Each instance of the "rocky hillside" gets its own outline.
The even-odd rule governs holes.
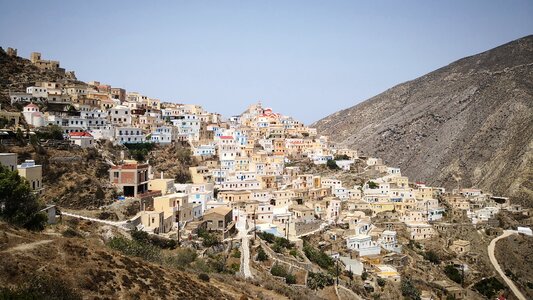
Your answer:
[[[396,86],[356,106],[337,112],[313,124],[321,134],[329,135],[334,142],[361,150],[366,154],[383,158],[388,165],[401,167],[404,174],[415,180],[450,188],[475,186],[501,195],[512,195],[515,201],[533,206],[533,36],[527,36],[483,53],[464,58],[419,78]]]
[[[0,104],[2,105],[2,109],[15,110],[19,110],[16,108],[12,108],[10,102],[9,93],[10,91],[17,92],[25,91],[26,87],[34,84],[35,82],[40,81],[79,82],[73,80],[67,79],[64,74],[56,71],[48,70],[41,70],[36,67],[27,59],[19,57],[9,56],[6,53],[3,48],[0,47]]]
[[[48,235],[18,230],[0,222],[0,250],[2,254],[0,260],[0,286],[14,288],[35,289],[48,294],[46,298],[63,299],[164,299],[233,299],[239,297],[220,290],[218,282],[205,283],[198,280],[192,274],[150,263],[134,257],[129,257],[110,249],[102,244],[102,240],[91,233],[86,233],[87,237],[65,237],[55,234]],[[82,227],[88,229],[95,228],[94,224],[81,223]],[[113,234],[110,228],[99,228],[108,234]],[[25,286],[29,281],[39,285],[38,287]]]

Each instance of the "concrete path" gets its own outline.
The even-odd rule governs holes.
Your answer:
[[[489,258],[492,264],[496,270],[506,283],[511,289],[515,296],[520,300],[526,300],[526,298],[516,286],[512,280],[507,277],[501,267],[498,263],[495,256],[495,248],[496,242],[513,234],[517,234],[519,232],[512,230],[504,230],[503,234],[493,239],[490,243],[488,247],[488,252]]]
[[[95,218],[79,215],[62,211],[62,215],[68,216],[70,217],[82,219],[100,223],[112,226],[119,227],[124,229],[125,228],[124,225],[128,222],[124,221],[114,221],[102,220]]]
[[[247,232],[247,215],[243,212],[239,212],[238,219],[236,226],[238,232],[238,236],[241,240],[241,260],[242,270],[245,278],[251,278],[253,277],[251,273],[250,266],[250,257],[249,240],[249,236]]]

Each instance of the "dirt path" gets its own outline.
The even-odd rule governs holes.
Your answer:
[[[3,251],[1,252],[5,253],[8,253],[18,251],[26,251],[31,250],[41,245],[47,244],[53,241],[51,240],[40,240],[42,241],[38,241],[30,243],[26,243],[20,244],[16,246]]]
[[[511,289],[515,296],[520,300],[526,300],[526,298],[516,286],[512,280],[507,277],[499,265],[495,256],[495,250],[496,242],[513,234],[517,234],[517,231],[511,230],[504,230],[503,234],[493,239],[488,246],[488,250],[489,258],[492,264],[496,270],[506,283]]]

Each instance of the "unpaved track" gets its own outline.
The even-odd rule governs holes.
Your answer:
[[[51,240],[40,240],[42,241],[38,241],[30,243],[26,243],[20,244],[16,246],[3,251],[1,252],[5,253],[8,253],[18,251],[26,251],[31,250],[41,245],[47,244],[53,241]]]
[[[517,234],[517,231],[511,230],[504,230],[503,234],[493,239],[490,243],[488,247],[488,252],[489,258],[492,264],[496,270],[510,288],[516,297],[520,300],[526,300],[526,298],[517,287],[511,279],[506,276],[498,262],[495,256],[495,248],[496,242],[513,234]]]

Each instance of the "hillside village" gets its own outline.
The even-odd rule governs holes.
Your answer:
[[[261,272],[268,272],[288,284],[307,286],[322,273],[335,280],[337,294],[348,293],[347,299],[360,295],[366,299],[381,292],[384,298],[401,295],[406,285],[416,285],[420,299],[482,299],[482,294],[475,284],[494,273],[485,253],[488,241],[501,233],[501,228],[512,229],[525,235],[532,235],[528,227],[505,228],[500,214],[530,217],[531,210],[512,203],[505,196],[470,187],[458,187],[452,190],[410,181],[397,166],[386,166],[380,158],[368,156],[354,149],[339,148],[316,130],[289,116],[276,112],[259,102],[251,105],[241,114],[227,117],[205,110],[201,105],[166,102],[96,81],[85,83],[74,81],[75,74],[61,69],[58,61],[41,60],[41,53],[31,53],[30,62],[39,69],[57,71],[65,75],[63,80],[30,82],[22,90],[9,90],[11,106],[22,109],[20,113],[2,110],[0,116],[5,122],[1,140],[6,152],[0,154],[0,163],[26,179],[37,195],[55,187],[43,185],[43,165],[31,159],[22,158],[8,150],[21,138],[39,144],[53,143],[54,138],[35,140],[40,132],[61,132],[56,147],[82,150],[93,149],[106,158],[110,147],[122,153],[107,161],[109,169],[102,178],[113,193],[109,203],[93,211],[105,210],[123,203],[134,203],[136,210],[133,216],[103,220],[98,214],[62,206],[50,201],[44,209],[50,224],[61,222],[62,218],[75,218],[113,226],[126,231],[139,231],[176,241],[179,246],[201,251],[211,246],[206,240],[213,239],[221,243],[233,243],[240,256],[234,271],[244,278],[258,277]],[[154,165],[149,152],[164,147],[187,149],[192,162],[187,175],[181,180]],[[437,260],[447,261],[443,268],[433,266]],[[508,290],[500,288],[493,293],[509,295]],[[427,284],[411,283],[426,276]],[[9,48],[6,55],[17,56],[16,50]],[[124,155],[130,153],[145,151],[147,155]],[[278,265],[286,266],[284,272],[275,271]],[[459,280],[450,274],[462,274]],[[334,284],[326,280],[325,287]]]

